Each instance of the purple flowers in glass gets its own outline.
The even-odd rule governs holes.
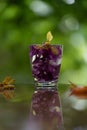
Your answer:
[[[60,69],[62,56],[62,45],[44,45],[43,43],[43,46],[39,47],[39,45],[31,45],[30,48],[30,55],[32,67],[32,71],[33,75],[35,81],[42,83],[42,82],[45,83],[52,82],[50,83],[57,81],[59,76]]]

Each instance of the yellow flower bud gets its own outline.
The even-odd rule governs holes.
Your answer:
[[[47,42],[50,42],[53,38],[52,33],[51,35],[51,31],[50,30],[47,34]]]

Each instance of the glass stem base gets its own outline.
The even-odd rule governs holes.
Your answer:
[[[57,86],[57,81],[52,81],[46,82],[48,81],[44,82],[41,82],[35,81],[35,86],[38,87],[45,87],[43,88],[48,87],[53,87]]]

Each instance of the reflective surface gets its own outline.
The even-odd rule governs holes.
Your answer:
[[[34,85],[32,84],[25,85],[21,84],[23,85],[16,85],[15,96],[14,98],[10,100],[6,100],[1,94],[0,97],[0,130],[29,130],[29,119],[30,109],[32,101],[32,97],[35,90]],[[62,108],[63,115],[64,125],[65,130],[87,130],[87,100],[82,100],[72,96],[69,96],[69,89],[68,85],[67,85],[62,84],[58,85],[58,91],[60,95],[60,97]]]

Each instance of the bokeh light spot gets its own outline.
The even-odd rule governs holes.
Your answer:
[[[64,2],[70,5],[75,3],[75,0],[63,0]]]
[[[51,6],[44,2],[37,0],[36,1],[32,1],[30,5],[30,9],[35,13],[41,16],[45,16],[49,14],[53,11]]]

